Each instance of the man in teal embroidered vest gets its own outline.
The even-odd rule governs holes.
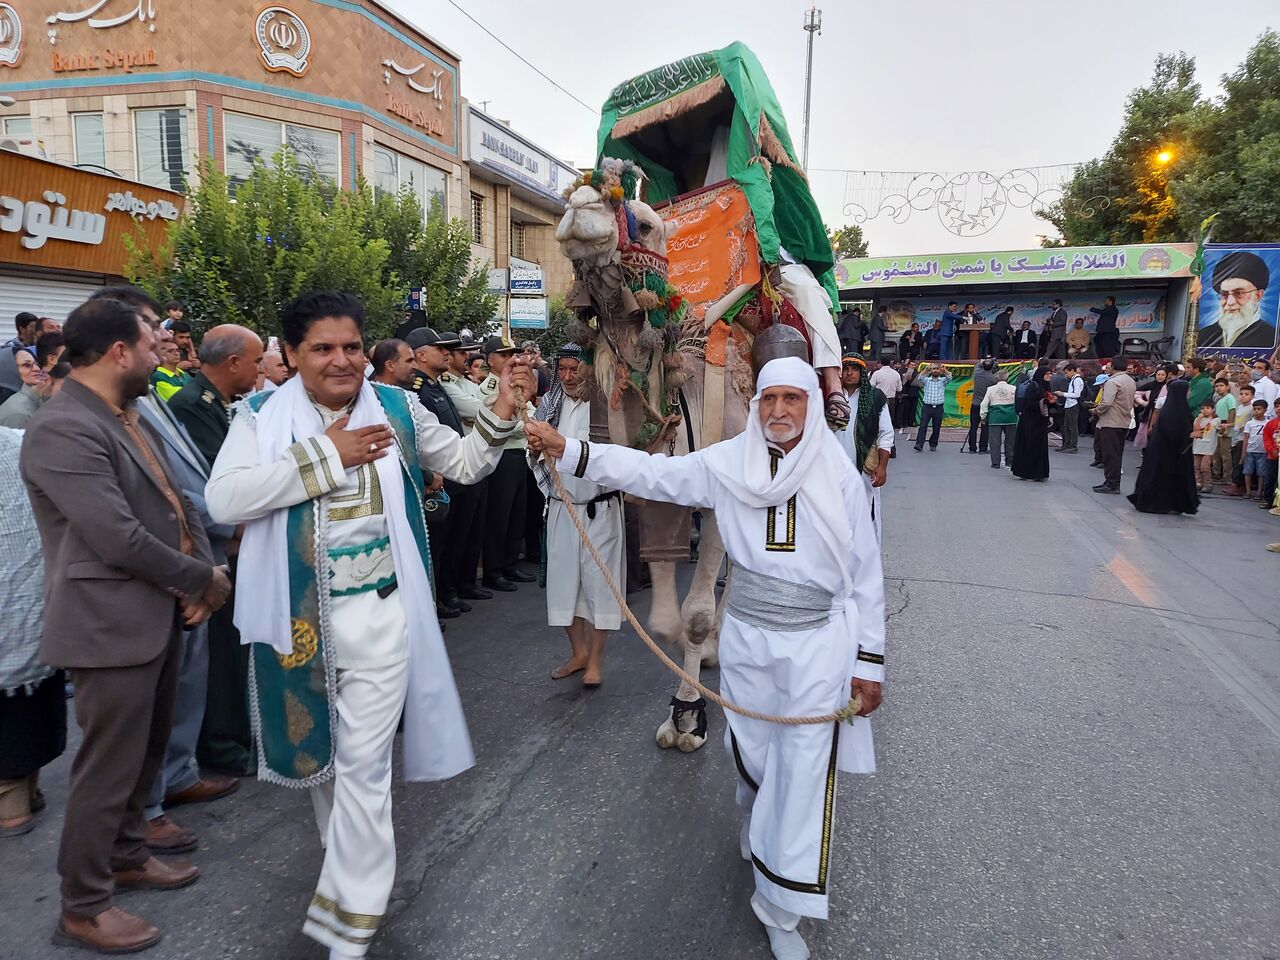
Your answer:
[[[434,609],[429,578],[430,557],[422,508],[424,469],[469,484],[491,472],[515,423],[515,391],[534,389],[528,363],[513,365],[491,410],[482,411],[486,427],[462,439],[402,389],[364,380],[363,305],[345,293],[314,293],[298,298],[282,315],[282,339],[295,377],[275,391],[239,404],[206,492],[210,513],[221,522],[245,523],[235,620],[245,642],[251,644],[250,704],[260,759],[259,778],[288,786],[310,788],[325,848],[324,864],[303,930],[338,956],[363,956],[377,930],[394,882],[395,850],[390,811],[391,749],[402,706],[405,720],[405,778],[438,781],[465,770],[475,761]]]

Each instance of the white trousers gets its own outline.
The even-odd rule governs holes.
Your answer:
[[[836,724],[788,726],[728,714],[725,741],[738,773],[737,803],[750,817],[749,839],[756,885],[753,908],[764,924],[794,930],[793,915],[824,919],[828,917],[828,887],[838,762],[838,738],[849,731]],[[721,631],[721,690],[727,698],[766,713],[799,715],[825,713],[848,702],[848,655],[828,636],[835,626],[794,633],[765,632],[726,614]],[[779,910],[765,910],[762,901]]]
[[[340,954],[356,957],[364,956],[385,914],[395,877],[396,851],[392,820],[391,795],[393,742],[407,691],[408,663],[404,661],[387,667],[338,670],[338,728],[334,779],[310,791],[325,853],[322,869],[302,932]]]
[[[882,544],[881,488],[874,487],[872,478],[863,471],[862,475],[871,505],[873,522],[878,544]]]

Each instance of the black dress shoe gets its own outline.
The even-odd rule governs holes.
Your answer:
[[[493,595],[492,591],[484,589],[474,585],[470,585],[461,587],[458,592],[458,597],[465,600],[484,600],[491,599]]]
[[[495,578],[486,578],[482,581],[484,586],[492,590],[504,592],[515,592],[518,587],[504,576],[500,576]]]
[[[436,607],[438,619],[451,619],[459,617],[463,611],[456,608],[437,603]]]
[[[1119,487],[1112,487],[1105,484],[1101,484],[1092,488],[1094,492],[1098,493],[1113,494],[1119,494],[1120,492]]]
[[[472,608],[471,605],[456,597],[449,599],[448,604],[451,608],[463,613],[471,612]]]
[[[536,582],[537,577],[524,572],[518,568],[512,567],[503,571],[503,575],[509,580],[518,583],[529,583]]]

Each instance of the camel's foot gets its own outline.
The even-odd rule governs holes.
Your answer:
[[[718,650],[714,649],[706,654],[705,653],[700,662],[703,668],[713,668],[718,667]]]
[[[675,744],[682,752],[691,753],[700,748],[706,742],[707,730],[706,700],[701,697],[692,701],[685,701],[673,696],[671,703],[671,721],[676,731]]]
[[[672,711],[669,711],[668,717],[659,728],[657,732],[656,739],[657,745],[663,749],[669,749],[675,746],[678,735],[678,732],[671,718]]]

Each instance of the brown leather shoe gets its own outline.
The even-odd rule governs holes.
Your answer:
[[[148,822],[146,844],[153,854],[169,855],[194,851],[198,846],[198,837],[189,829],[181,826],[166,816],[162,815]]]
[[[238,790],[240,783],[236,778],[219,774],[205,773],[191,786],[165,796],[164,802],[165,808],[185,804],[206,802],[222,798]]]
[[[148,858],[140,868],[113,872],[116,890],[170,890],[182,888],[195,882],[199,877],[199,870],[195,865],[185,861],[163,861],[153,856]]]
[[[153,946],[161,940],[161,934],[157,928],[144,920],[114,906],[94,917],[87,919],[63,914],[52,938],[53,944],[92,950],[104,954],[122,954],[138,952]]]

